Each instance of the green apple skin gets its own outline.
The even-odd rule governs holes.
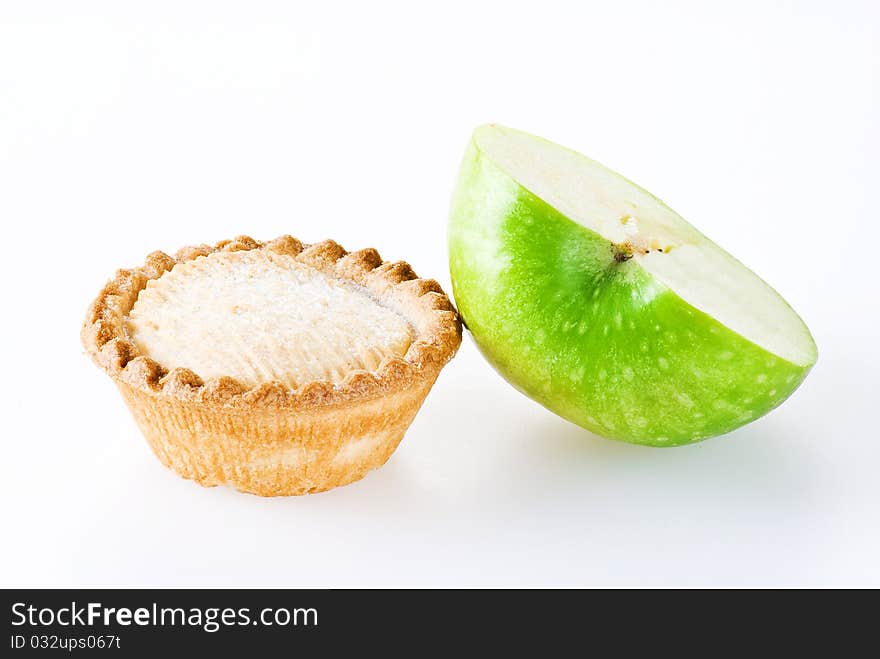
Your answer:
[[[791,363],[750,342],[687,303],[632,260],[616,261],[608,240],[563,215],[517,183],[471,142],[466,151],[453,197],[449,229],[450,270],[455,300],[462,318],[484,356],[512,385],[560,416],[602,437],[655,446],[678,446],[723,434],[754,420],[781,404],[803,381],[811,367]]]

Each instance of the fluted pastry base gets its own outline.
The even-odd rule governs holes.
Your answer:
[[[396,449],[436,378],[436,373],[418,385],[372,400],[362,400],[348,405],[316,408],[312,410],[254,409],[204,405],[149,393],[121,382],[117,384],[138,425],[158,459],[178,474],[208,487],[227,484],[241,491],[264,496],[287,496],[319,492],[360,480],[371,470],[382,466]]]

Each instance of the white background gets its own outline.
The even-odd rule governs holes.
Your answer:
[[[0,583],[8,585],[535,586],[626,585],[722,586],[789,585],[880,586],[880,436],[878,416],[878,212],[878,5],[874,2],[709,3],[437,3],[433,8],[379,3],[182,4],[3,3],[0,7],[0,222],[2,226],[3,336]],[[472,127],[490,120],[538,133],[587,153],[649,188],[774,285],[804,317],[819,344],[820,361],[801,389],[776,412],[727,436],[682,449],[650,449],[602,440],[556,417],[516,392],[485,364],[469,339],[441,377],[398,451],[386,466],[355,485],[311,497],[265,500],[223,488],[205,489],[174,476],[151,455],[109,379],[83,355],[77,334],[86,306],[116,268],[139,264],[146,252],[248,234],[265,240],[287,232],[311,243],[331,236],[350,249],[373,246],[447,286],[445,219],[457,165]]]

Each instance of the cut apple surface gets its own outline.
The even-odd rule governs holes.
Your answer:
[[[770,286],[704,236],[654,196],[609,169],[573,151],[519,131],[492,125],[476,129],[464,159],[452,205],[450,224],[450,266],[457,305],[478,346],[494,366],[519,389],[562,416],[602,436],[655,445],[683,444],[727,432],[766,413],[794,392],[816,360],[816,347],[803,321]]]

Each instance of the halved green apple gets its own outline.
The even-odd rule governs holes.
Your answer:
[[[679,445],[726,433],[765,414],[785,400],[803,380],[817,358],[816,346],[804,322],[770,286],[690,225],[656,197],[593,160],[545,140],[501,126],[489,125],[476,129],[463,160],[452,205],[449,232],[451,278],[457,307],[481,351],[496,369],[516,387],[562,417],[605,437],[658,446]]]

